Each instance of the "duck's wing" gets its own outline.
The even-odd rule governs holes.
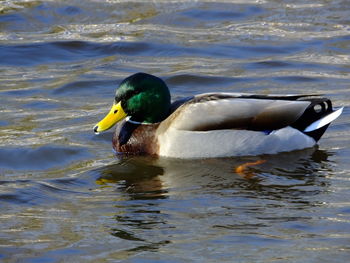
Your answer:
[[[285,127],[295,122],[304,112],[310,104],[310,101],[302,100],[313,95],[288,95],[284,96],[276,95],[258,95],[231,93],[209,93],[195,96],[191,99],[186,101],[173,112],[164,122],[165,126],[181,130],[198,131],[202,131],[222,129],[230,129],[267,130],[273,130]]]

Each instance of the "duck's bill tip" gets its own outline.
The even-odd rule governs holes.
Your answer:
[[[93,129],[93,130],[96,135],[100,134],[100,131],[98,131],[98,125],[95,125]]]

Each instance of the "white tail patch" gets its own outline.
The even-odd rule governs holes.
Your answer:
[[[305,128],[304,132],[310,132],[318,129],[330,123],[336,119],[340,116],[342,112],[344,107],[342,107],[335,111],[320,119],[314,122],[307,127]]]

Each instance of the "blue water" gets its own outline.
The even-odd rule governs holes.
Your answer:
[[[347,262],[350,251],[349,155],[350,99],[350,43],[348,1],[233,1],[183,1],[179,2],[157,1],[35,1],[0,2],[0,258],[2,262],[322,262]],[[117,86],[126,76],[139,71],[151,73],[164,79],[171,91],[173,99],[210,91],[225,91],[269,94],[319,93],[331,98],[335,107],[346,106],[343,115],[331,125],[317,147],[295,152],[263,156],[194,160],[176,160],[163,158],[114,156],[111,144],[112,131],[96,136],[91,128],[109,110]],[[244,175],[236,173],[235,168],[244,162],[265,161],[251,168]]]

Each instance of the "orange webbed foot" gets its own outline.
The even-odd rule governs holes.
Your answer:
[[[235,168],[235,172],[242,177],[246,179],[250,179],[256,175],[251,171],[249,171],[249,167],[252,166],[254,166],[262,164],[266,162],[266,160],[258,160],[254,162],[247,162],[238,166]]]

